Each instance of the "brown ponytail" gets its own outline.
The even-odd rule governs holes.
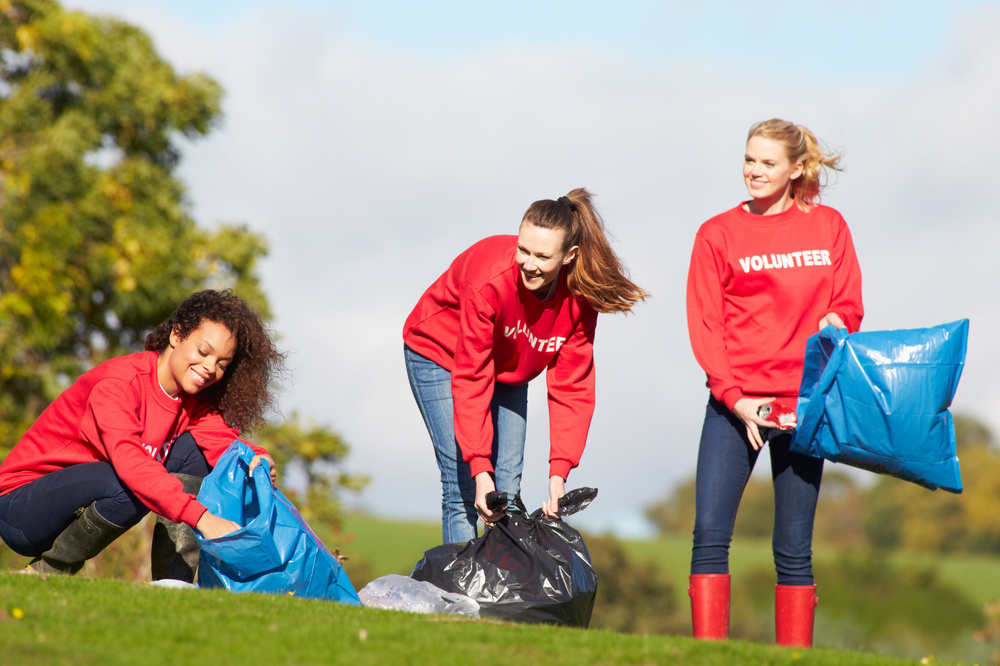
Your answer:
[[[636,285],[628,278],[627,271],[609,244],[602,219],[591,202],[592,194],[583,188],[577,188],[557,200],[542,200],[534,202],[525,213],[523,220],[543,229],[562,229],[565,234],[564,251],[578,245],[577,255],[568,268],[567,283],[571,293],[584,298],[599,313],[630,312],[635,303],[648,297],[648,293]]]

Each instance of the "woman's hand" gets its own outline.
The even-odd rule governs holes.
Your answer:
[[[552,519],[559,519],[559,499],[565,495],[565,479],[558,476],[553,476],[549,478],[549,499],[543,502],[542,509],[545,516]]]
[[[269,466],[270,476],[272,485],[276,485],[276,466],[270,455],[266,454],[255,455],[249,464],[248,471],[252,475],[253,470],[260,464],[261,460],[266,460]]]
[[[196,528],[203,538],[210,539],[216,539],[227,535],[241,528],[241,526],[234,522],[220,517],[206,511],[197,522]]]
[[[475,477],[476,487],[476,492],[475,507],[481,518],[487,527],[492,527],[495,522],[502,518],[506,511],[506,507],[497,512],[491,511],[487,505],[486,497],[488,493],[495,491],[495,483],[490,473],[486,472],[482,472]]]
[[[823,317],[819,322],[819,330],[821,330],[828,325],[832,325],[839,329],[840,328],[847,328],[840,316],[836,313],[830,312]]]
[[[745,425],[748,438],[754,450],[760,450],[764,444],[758,428],[763,427],[773,428],[778,427],[777,423],[766,421],[758,415],[758,409],[765,404],[769,404],[774,401],[775,397],[765,398],[751,398],[745,397],[738,400],[733,407],[733,414]]]

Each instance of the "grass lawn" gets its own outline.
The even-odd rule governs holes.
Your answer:
[[[835,650],[788,651],[769,644],[734,641],[721,645],[699,643],[682,636],[641,636],[602,631],[518,625],[414,615],[341,606],[335,603],[261,595],[234,595],[222,591],[168,590],[128,581],[54,577],[47,580],[4,573],[0,567],[0,664],[235,663],[431,663],[454,663],[458,654],[499,654],[504,659],[536,658],[554,664],[626,663],[729,664],[891,664],[916,662]],[[373,579],[391,573],[407,575],[426,550],[440,543],[440,524],[386,520],[350,514],[339,534],[324,539],[350,558],[344,566],[358,591]],[[954,582],[969,598],[980,604],[1000,598],[1000,561],[986,557],[911,555],[894,555],[901,562],[935,566],[943,579]],[[653,561],[673,584],[678,608],[687,609],[686,585],[691,541],[681,536],[623,543],[631,559]],[[732,553],[733,574],[772,566],[769,542],[736,540]],[[817,559],[837,557],[837,553],[818,549]],[[9,558],[11,567],[22,565],[19,558]],[[943,664],[942,654],[928,663]],[[880,649],[887,654],[902,654],[894,649]],[[845,642],[851,649],[863,643]]]
[[[4,665],[33,666],[56,664],[142,664],[149,666],[185,664],[354,664],[454,664],[465,660],[579,666],[590,664],[807,664],[821,666],[914,664],[919,662],[833,650],[801,651],[739,641],[708,643],[686,638],[618,634],[613,632],[471,620],[342,606],[331,602],[255,594],[234,594],[219,590],[163,589],[140,583],[82,578],[27,576],[0,572],[0,660]]]

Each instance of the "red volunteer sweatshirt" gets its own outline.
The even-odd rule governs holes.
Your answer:
[[[0,465],[0,496],[47,474],[71,465],[101,461],[110,463],[124,483],[151,510],[173,521],[194,526],[206,510],[193,496],[184,492],[180,481],[165,471],[163,463],[174,440],[189,429],[212,466],[239,435],[239,431],[227,425],[219,414],[212,412],[194,396],[185,394],[179,399],[170,398],[158,383],[156,352],[147,351],[110,359],[87,372],[48,406]],[[263,448],[253,447],[257,453],[267,453]]]
[[[775,396],[794,413],[807,338],[817,332],[819,319],[832,311],[840,316],[850,332],[858,331],[862,318],[861,275],[849,229],[838,211],[818,204],[805,213],[795,205],[783,213],[769,216],[750,214],[740,205],[705,222],[696,235],[687,283],[687,312],[689,333],[695,357],[707,375],[711,394],[731,410],[739,398]]]
[[[577,466],[584,450],[595,403],[595,374],[592,349],[598,313],[582,298],[573,297],[565,284],[565,273],[561,274],[555,295],[548,301],[542,301],[523,286],[515,260],[517,236],[496,236],[482,240],[461,254],[443,275],[428,288],[406,320],[403,333],[405,345],[451,372],[456,438],[473,475],[494,471],[491,462],[493,431],[490,408],[495,382],[520,386],[546,370],[550,427],[550,476],[567,477],[571,469]]]

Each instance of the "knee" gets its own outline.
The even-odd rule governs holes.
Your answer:
[[[187,430],[171,444],[164,466],[168,472],[188,474],[202,477],[207,476],[211,468],[192,434]]]

